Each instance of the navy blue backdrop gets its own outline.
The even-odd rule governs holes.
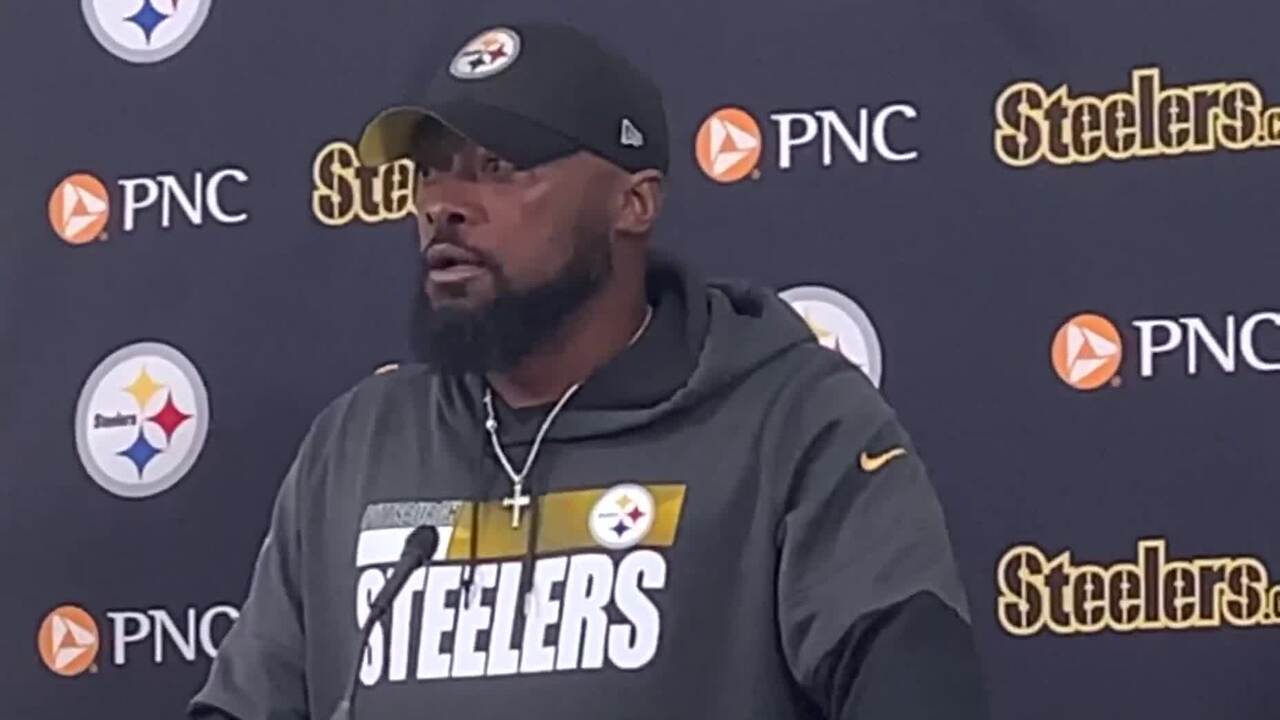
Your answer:
[[[600,34],[652,72],[666,93],[673,146],[670,198],[657,241],[713,275],[745,275],[787,292],[825,343],[874,375],[919,442],[949,515],[998,718],[1271,718],[1280,716],[1280,593],[1272,592],[1268,565],[1280,562],[1274,437],[1280,351],[1279,245],[1275,242],[1280,124],[1280,65],[1274,41],[1280,6],[1263,0],[1075,2],[806,0],[798,3],[440,2],[429,0],[269,3],[156,0],[89,0],[0,6],[0,553],[8,573],[0,601],[0,718],[175,717],[199,683],[242,598],[275,490],[311,417],[330,399],[383,363],[406,358],[408,301],[418,270],[403,191],[407,167],[357,168],[345,146],[376,108],[407,98],[471,31],[515,18],[558,17]]]

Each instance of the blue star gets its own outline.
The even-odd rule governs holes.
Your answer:
[[[143,0],[143,6],[133,15],[125,18],[125,20],[132,22],[143,31],[148,43],[150,42],[153,32],[162,22],[170,17],[157,10],[152,4],[151,0]]]
[[[138,435],[132,445],[116,454],[127,458],[135,464],[140,479],[147,464],[161,451],[146,440],[140,428]]]
[[[612,530],[620,537],[624,535],[629,528],[625,525],[621,519],[620,519],[616,525],[610,528]]]

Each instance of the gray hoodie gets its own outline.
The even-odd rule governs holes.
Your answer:
[[[480,377],[444,377],[414,365],[370,377],[333,402],[314,422],[282,484],[240,618],[225,639],[190,712],[246,720],[329,717],[354,671],[359,673],[357,718],[762,718],[849,718],[897,720],[986,716],[964,597],[938,500],[911,442],[885,402],[856,366],[818,344],[803,320],[770,290],[739,282],[707,282],[672,259],[654,253],[646,281],[655,319],[639,340],[592,375],[553,421],[527,479],[535,499],[512,528],[511,484],[489,441]],[[438,528],[442,540],[430,566],[414,571],[361,653],[358,630],[412,528],[426,524]],[[512,409],[495,396],[499,437],[513,467],[520,469],[549,407]]]

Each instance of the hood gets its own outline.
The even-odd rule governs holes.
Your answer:
[[[734,385],[744,376],[795,346],[817,340],[798,314],[771,289],[742,279],[707,279],[676,258],[658,250],[650,250],[645,288],[655,311],[649,327],[638,340],[594,372],[557,415],[546,438],[564,440],[602,436],[640,427],[696,406],[705,399]],[[471,375],[440,380],[439,395],[447,423],[454,426],[470,424],[481,432],[484,420],[483,395],[485,384],[481,376]],[[504,444],[530,443],[554,403],[513,410],[495,393],[494,400]]]

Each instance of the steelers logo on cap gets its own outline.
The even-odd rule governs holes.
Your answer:
[[[599,499],[591,510],[588,522],[590,531],[594,539],[603,547],[614,550],[624,549],[637,545],[646,537],[653,526],[655,517],[655,503],[651,494],[644,487],[633,484],[621,484],[609,488]]]
[[[484,31],[465,44],[455,56],[450,65],[450,74],[460,79],[478,79],[498,73],[510,65],[518,56],[520,49],[520,37],[515,31],[504,27],[499,27]]]

